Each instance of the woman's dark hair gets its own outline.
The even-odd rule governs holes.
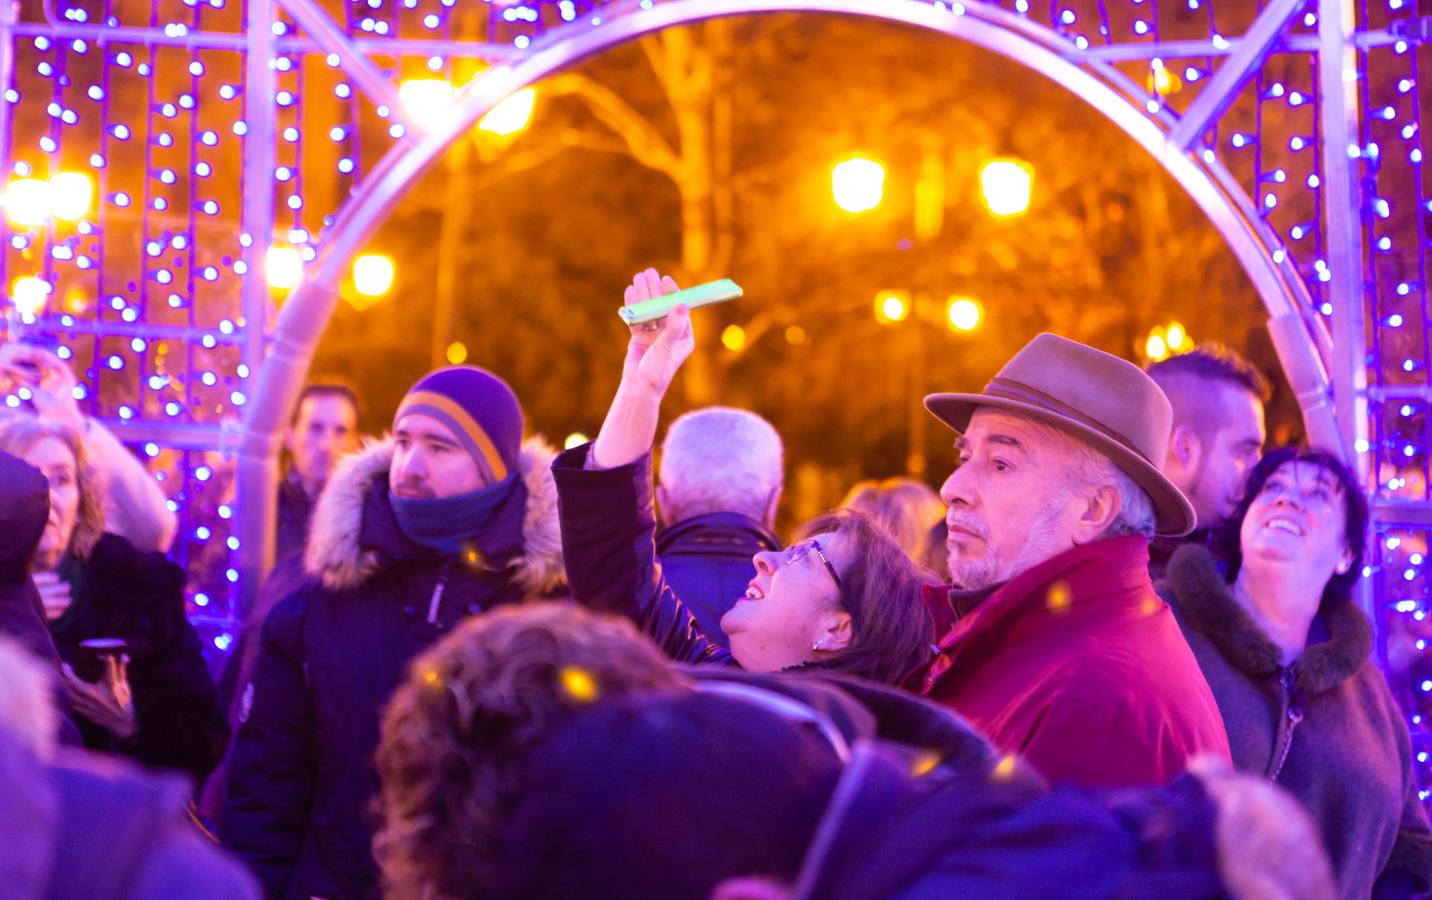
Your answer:
[[[896,539],[865,515],[849,508],[823,514],[802,525],[796,537],[800,539],[831,533],[846,535],[851,547],[849,570],[841,572],[841,605],[851,616],[854,638],[848,647],[812,666],[846,673],[881,683],[896,684],[929,659],[935,637],[933,621],[923,600],[923,588],[934,579],[909,559]]]
[[[1268,480],[1279,468],[1290,463],[1310,463],[1332,473],[1342,492],[1344,515],[1345,541],[1353,559],[1346,573],[1333,575],[1323,590],[1323,603],[1349,599],[1354,585],[1360,576],[1367,545],[1368,526],[1370,516],[1368,502],[1355,475],[1339,458],[1324,450],[1288,446],[1272,450],[1265,454],[1249,475],[1240,501],[1231,517],[1221,526],[1216,539],[1217,549],[1228,562],[1227,578],[1231,582],[1237,575],[1242,563],[1241,528],[1250,507]]]

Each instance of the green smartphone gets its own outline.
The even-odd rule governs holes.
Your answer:
[[[629,326],[645,323],[663,318],[678,304],[684,304],[691,308],[727,301],[743,296],[743,290],[731,279],[721,279],[621,308],[619,314],[625,324]]]

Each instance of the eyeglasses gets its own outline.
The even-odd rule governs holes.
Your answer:
[[[838,573],[823,551],[817,539],[811,538],[792,545],[783,552],[782,559],[783,564],[792,565],[802,561],[811,551],[815,553],[830,575],[839,590],[843,591],[843,584]]]

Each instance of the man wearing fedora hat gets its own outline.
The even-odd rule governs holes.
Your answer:
[[[1156,535],[1183,535],[1193,529],[1196,515],[1188,500],[1160,471],[1170,432],[1171,404],[1147,374],[1124,360],[1055,335],[1041,334],[1015,355],[980,394],[935,394],[924,398],[928,410],[958,432],[959,463],[940,491],[947,505],[949,567],[954,585],[931,604],[942,637],[934,660],[915,676],[923,692],[974,721],[1006,752],[1020,753],[1052,780],[1094,787],[1158,784],[1180,774],[1191,756],[1206,752],[1229,759],[1227,735],[1214,698],[1168,607],[1155,594],[1147,572],[1149,541]]]

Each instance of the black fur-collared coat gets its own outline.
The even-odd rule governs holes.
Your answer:
[[[519,459],[522,485],[495,511],[481,538],[485,551],[450,560],[409,540],[400,528],[389,501],[388,472],[394,444],[379,442],[344,460],[319,498],[305,555],[306,583],[276,606],[262,628],[260,649],[251,680],[240,687],[243,710],[230,765],[227,800],[220,818],[220,839],[256,871],[269,897],[345,898],[375,895],[378,874],[370,849],[372,825],[368,807],[379,786],[372,759],[379,739],[380,711],[416,656],[467,617],[498,605],[551,596],[565,583],[549,448],[529,439]]]

